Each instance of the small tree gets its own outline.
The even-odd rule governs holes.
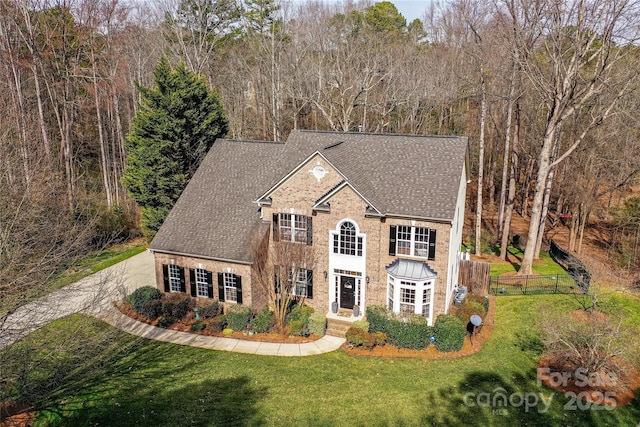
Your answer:
[[[313,248],[305,244],[288,241],[274,241],[269,248],[269,234],[260,239],[255,241],[252,249],[253,261],[252,269],[254,281],[260,288],[268,306],[275,314],[275,327],[281,333],[285,333],[286,318],[288,309],[293,301],[303,302],[305,298],[304,294],[296,292],[296,284],[304,274],[307,281],[314,263],[314,255]]]
[[[548,309],[543,309],[541,317],[542,321],[542,341],[545,347],[556,359],[560,359],[566,364],[571,364],[573,369],[583,368],[588,374],[608,372],[619,374],[619,366],[615,362],[615,358],[621,358],[631,363],[637,356],[638,344],[637,331],[624,323],[621,316],[611,319],[603,319],[592,315],[588,321],[576,320],[566,314],[560,314],[550,313]]]
[[[227,120],[215,90],[209,89],[202,77],[189,71],[183,63],[172,69],[166,58],[162,58],[154,71],[155,88],[138,87],[143,100],[132,124],[133,130],[126,136],[127,164],[122,181],[131,196],[141,208],[141,224],[143,233],[149,238],[153,237],[215,140],[227,133]]]

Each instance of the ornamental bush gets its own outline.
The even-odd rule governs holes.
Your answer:
[[[399,318],[383,306],[375,306],[367,308],[367,319],[369,323],[369,331],[373,333],[378,332],[382,332],[386,334],[387,340],[390,344],[403,348],[418,349],[426,348],[430,343],[430,338],[433,333],[433,328],[428,325],[425,317],[417,315],[412,315],[405,319]]]
[[[443,314],[437,317],[433,328],[435,339],[435,345],[438,351],[445,352],[457,351],[461,349],[463,345],[466,333],[465,324],[456,316]]]
[[[191,325],[190,329],[194,332],[199,332],[205,329],[206,326],[202,321],[198,320]]]
[[[465,326],[470,320],[471,315],[475,314],[479,316],[484,319],[486,312],[483,305],[477,302],[465,300],[455,311],[455,316],[461,320]]]
[[[144,316],[151,320],[155,320],[157,318],[162,314],[162,310],[163,304],[161,300],[157,299],[153,299],[145,302],[138,313]]]
[[[309,317],[309,323],[308,325],[310,333],[317,336],[324,336],[326,331],[326,316],[320,313],[312,313]]]
[[[210,304],[199,309],[200,316],[206,319],[214,318],[214,317],[218,316],[221,312],[221,307],[218,301],[215,301]]]
[[[293,307],[287,316],[286,321],[289,324],[294,321],[301,321],[305,327],[308,325],[310,314],[314,313],[314,309],[311,307],[301,303],[298,303]]]
[[[480,315],[484,318],[484,317],[489,310],[489,301],[488,297],[486,297],[479,295],[472,294],[468,294],[466,299],[464,300],[470,302],[478,303],[482,305],[484,309],[484,314]]]
[[[354,328],[358,328],[364,330],[365,332],[369,332],[369,324],[367,321],[361,320],[356,320],[358,321],[354,321],[352,325]]]
[[[251,330],[257,333],[263,333],[268,332],[275,323],[275,313],[271,311],[267,308],[265,308],[257,314],[251,321]]]
[[[385,334],[381,332],[369,333],[362,329],[352,326],[347,331],[345,335],[347,342],[351,345],[355,347],[364,347],[370,350],[377,346],[383,346],[386,342],[387,338]]]
[[[191,307],[191,298],[187,296],[183,297],[176,301],[175,298],[171,298],[163,302],[162,309],[162,314],[166,317],[172,317],[176,319],[180,319],[186,316],[187,313]]]
[[[127,299],[130,304],[135,311],[141,314],[142,306],[147,302],[153,300],[161,300],[162,294],[157,288],[150,286],[144,286],[137,289],[128,296]]]
[[[252,315],[251,307],[246,306],[238,304],[234,304],[227,307],[226,314],[227,327],[233,330],[238,331],[246,330]]]
[[[169,327],[176,322],[176,319],[175,319],[171,317],[161,317],[158,321],[158,326],[162,328],[167,328]]]

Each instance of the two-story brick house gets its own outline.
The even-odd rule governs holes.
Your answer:
[[[301,269],[296,276],[296,293],[318,311],[328,313],[334,301],[344,310],[358,305],[363,313],[369,305],[385,305],[397,312],[422,314],[432,323],[437,315],[448,311],[457,282],[468,167],[468,138],[406,135],[306,131],[293,131],[285,143],[251,141],[217,140],[150,245],[155,255],[157,286],[164,292],[187,292],[193,296],[258,307],[266,303],[260,291],[252,282],[252,242],[258,237],[285,239],[314,247],[314,265]]]

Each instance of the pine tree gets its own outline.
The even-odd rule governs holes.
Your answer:
[[[141,225],[143,233],[150,239],[157,231],[216,138],[226,135],[228,123],[216,91],[208,88],[203,77],[189,71],[183,62],[173,69],[166,58],[162,58],[154,71],[155,88],[138,87],[142,100],[140,107],[132,122],[132,131],[126,136],[127,164],[122,180],[130,195],[141,208]]]

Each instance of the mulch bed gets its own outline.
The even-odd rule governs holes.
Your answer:
[[[35,414],[32,407],[27,402],[11,401],[6,401],[4,402],[0,402],[0,427],[9,427],[28,426],[32,425],[35,418]]]
[[[191,333],[201,335],[219,337],[232,338],[250,341],[297,344],[315,341],[320,338],[314,335],[304,336],[290,336],[274,333],[254,333],[253,335],[240,331],[235,331],[230,335],[226,335],[209,327],[215,321],[201,318],[200,321],[207,326],[201,331],[197,332],[191,331],[191,326],[195,321],[195,312],[190,312],[183,318],[165,329]],[[125,302],[120,302],[114,304],[119,311],[125,315],[138,321],[154,326],[158,326],[158,319],[152,321],[134,311],[129,303]]]
[[[539,370],[538,380],[549,387],[562,392],[572,392],[575,398],[603,406],[613,406],[617,407],[626,405],[634,400],[636,391],[640,385],[640,374],[634,367],[617,358],[613,358],[610,362],[616,366],[617,376],[611,377],[605,372],[598,372],[589,376],[589,381],[575,377],[576,365],[561,351],[549,354],[540,360],[538,366],[543,369]],[[566,384],[560,380],[561,373],[568,373],[571,377],[566,379]],[[605,400],[603,396],[611,396]],[[552,377],[553,372],[558,375]]]

